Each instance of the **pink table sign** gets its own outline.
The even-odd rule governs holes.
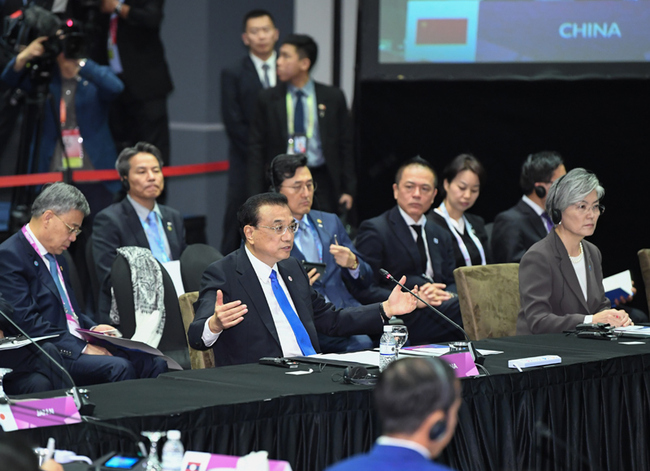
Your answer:
[[[65,396],[56,398],[20,400],[14,402],[7,407],[3,407],[0,413],[0,421],[5,431],[78,423],[82,421],[72,397]]]
[[[471,353],[467,352],[462,352],[460,353],[441,355],[440,358],[448,362],[454,371],[457,378],[476,376],[480,374],[473,360]]]
[[[240,458],[236,456],[214,454],[199,452],[187,451],[184,456],[183,463],[181,469],[183,471],[233,470],[237,469],[237,464]],[[269,471],[292,471],[291,465],[285,461],[268,460],[269,466]]]

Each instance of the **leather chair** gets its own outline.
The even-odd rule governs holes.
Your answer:
[[[187,338],[183,324],[178,298],[172,281],[166,270],[159,264],[161,269],[163,282],[165,314],[165,324],[160,342],[157,348],[166,355],[174,359],[185,369],[189,369],[191,365],[189,355]],[[120,314],[120,330],[126,338],[130,338],[135,332],[135,312],[133,290],[130,267],[125,258],[118,253],[111,269],[111,280],[118,310]]]
[[[648,303],[649,313],[650,311],[650,249],[645,248],[638,251],[638,256],[639,260],[646,292]]]
[[[508,263],[457,268],[454,272],[462,318],[465,329],[472,340],[510,336],[514,336],[516,332],[516,325],[520,304],[518,272],[519,263]]]
[[[187,293],[200,290],[200,284],[203,273],[208,266],[212,263],[223,258],[223,256],[218,250],[211,246],[200,243],[195,243],[187,246],[181,255],[180,259],[181,269],[181,275],[184,287]]]
[[[199,295],[198,291],[195,291],[186,293],[179,297],[179,302],[186,336],[190,325],[195,318],[194,304],[198,299]],[[212,349],[209,349],[205,351],[196,350],[191,347],[188,347],[191,364],[191,369],[198,369],[211,368],[215,366],[214,353]]]

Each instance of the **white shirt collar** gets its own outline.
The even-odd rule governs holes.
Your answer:
[[[271,268],[265,263],[260,260],[251,252],[247,246],[245,246],[245,250],[248,257],[252,265],[255,272],[259,279],[263,283],[270,283],[270,275],[272,270],[275,270],[277,275],[279,276],[278,268],[276,262]]]
[[[414,224],[417,224],[423,227],[426,225],[426,220],[427,220],[424,214],[420,217],[418,221],[413,220],[398,204],[398,208],[401,215],[404,220],[408,226],[410,226]]]
[[[30,227],[29,222],[26,226],[27,231],[33,239],[39,251],[39,255],[43,258],[48,252],[47,250],[38,239],[34,234]]]
[[[428,449],[420,444],[409,440],[401,439],[396,438],[383,435],[377,439],[376,443],[380,445],[401,447],[410,449],[419,453],[425,458],[429,460],[431,459],[431,455]]]
[[[127,199],[131,204],[136,212],[136,213],[141,221],[145,221],[151,211],[136,201],[127,194]],[[159,217],[162,222],[162,214],[156,201],[155,201],[153,210]]]
[[[277,58],[277,54],[275,50],[274,50],[269,58],[265,61],[255,55],[251,52],[248,53],[256,69],[262,69],[262,66],[265,64],[269,65],[269,73],[274,72],[275,70],[275,66]]]
[[[531,200],[528,196],[524,195],[523,194],[522,199],[526,204],[527,204],[540,216],[546,211],[538,205],[538,204]]]

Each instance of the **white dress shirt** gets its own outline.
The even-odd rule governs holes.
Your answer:
[[[264,85],[265,81],[265,75],[263,67],[264,64],[268,65],[268,75],[270,87],[274,87],[277,81],[276,72],[276,66],[277,54],[274,50],[272,54],[266,61],[264,61],[252,53],[249,54],[257,72],[261,83]]]
[[[426,234],[425,227],[427,220],[423,213],[418,221],[415,221],[398,205],[399,212],[409,228],[412,235],[414,241],[417,242],[417,238],[418,234],[410,225],[417,224],[421,226],[421,232],[420,236],[423,238],[427,259],[427,264],[426,275],[433,279],[434,275]]]

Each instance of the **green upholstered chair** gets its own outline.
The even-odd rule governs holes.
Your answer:
[[[516,323],[520,306],[518,271],[519,263],[509,263],[479,266],[460,267],[453,271],[458,292],[460,306],[464,327],[471,339],[475,340],[509,336],[514,336],[516,332]]]
[[[190,325],[194,319],[195,313],[193,305],[198,299],[199,295],[198,290],[180,295],[179,300],[180,308],[186,336]],[[204,351],[194,349],[188,346],[190,358],[191,369],[197,369],[210,368],[215,366],[213,349],[209,349]]]

